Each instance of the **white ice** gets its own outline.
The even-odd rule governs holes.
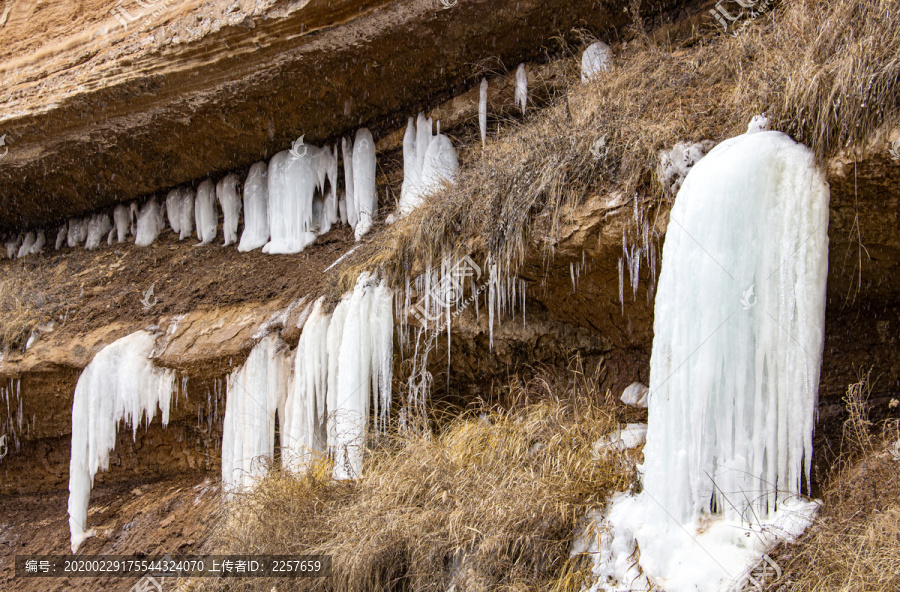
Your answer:
[[[226,409],[223,427],[222,452],[222,491],[227,494],[250,487],[263,475],[273,457],[276,410],[286,397],[289,385],[291,368],[291,355],[286,345],[277,334],[272,333],[262,339],[252,350],[243,366],[228,376]]]
[[[594,443],[592,450],[595,456],[601,456],[604,451],[622,451],[635,448],[640,445],[644,444],[648,428],[647,424],[639,423],[628,423],[625,427],[616,430]]]
[[[620,399],[624,404],[641,408],[647,408],[648,404],[647,400],[649,390],[647,386],[639,382],[634,382],[625,389],[622,394]]]
[[[244,201],[244,228],[238,248],[238,252],[248,252],[264,246],[269,241],[268,198],[268,168],[265,162],[256,162],[251,167],[244,185],[243,197]]]
[[[515,100],[516,106],[519,107],[523,115],[525,113],[528,95],[528,86],[526,69],[524,64],[520,64],[517,69],[516,73]]]
[[[263,253],[274,254],[286,254],[299,253],[316,240],[316,227],[313,215],[313,202],[318,182],[318,173],[317,169],[319,148],[311,145],[302,145],[302,149],[295,153],[284,151],[278,153],[270,160],[268,174],[268,212],[270,240],[263,248]]]
[[[124,204],[120,204],[115,207],[113,214],[113,218],[117,240],[120,243],[125,242],[129,233],[130,226],[132,222],[132,212],[130,208]]]
[[[218,213],[216,205],[216,198],[215,187],[211,180],[205,179],[198,187],[195,202],[195,220],[197,236],[201,245],[209,244],[216,238],[218,225]]]
[[[487,112],[488,90],[488,82],[486,78],[483,78],[480,85],[478,113],[479,121],[479,128],[482,144],[483,148],[486,142],[487,124]]]
[[[30,254],[37,254],[41,253],[46,242],[46,237],[45,232],[42,228],[36,231],[36,237],[34,242],[30,250]]]
[[[320,298],[315,303],[305,323],[295,352],[293,382],[287,398],[282,424],[282,464],[285,469],[297,472],[304,471],[315,453],[324,451],[326,446],[326,407],[328,374],[327,337],[331,316],[325,313],[324,299]]]
[[[355,230],[358,220],[358,210],[354,193],[353,150],[353,143],[351,139],[347,138],[342,138],[342,154],[344,169],[345,185],[344,206],[344,211],[346,215],[342,214],[342,219],[346,217],[345,223],[349,224]]]
[[[180,234],[181,230],[182,210],[182,194],[180,188],[174,188],[167,193],[166,202],[166,211],[170,227],[176,234]]]
[[[413,118],[409,119],[403,142],[404,168],[404,176],[398,210],[401,217],[407,215],[421,204],[425,197],[439,190],[447,183],[452,183],[459,166],[456,150],[449,139],[443,134],[432,135],[432,120],[425,118],[424,113],[419,113],[413,128]]]
[[[692,167],[698,162],[715,146],[714,142],[708,140],[697,143],[678,143],[670,150],[661,150],[659,154],[658,175],[661,184],[673,194],[677,194],[685,178]]]
[[[238,229],[242,207],[241,200],[237,190],[239,180],[236,174],[230,173],[218,182],[216,189],[216,195],[222,209],[223,215],[223,224],[224,246],[228,246],[234,244],[238,241]]]
[[[140,210],[137,216],[137,221],[136,228],[134,232],[136,246],[149,246],[155,241],[159,234],[164,228],[164,216],[160,206],[155,198],[151,198]]]
[[[610,47],[604,43],[600,42],[595,42],[588,46],[584,51],[582,56],[581,71],[581,78],[583,83],[588,81],[600,73],[605,72],[610,70],[612,66],[612,53]]]
[[[67,245],[71,248],[76,246],[82,243],[86,240],[88,231],[88,224],[89,218],[83,219],[74,218],[69,220],[68,224]]]
[[[149,357],[155,343],[154,335],[143,331],[139,331],[116,341],[102,349],[82,372],[75,389],[72,412],[72,430],[68,509],[72,552],[75,553],[90,531],[87,527],[87,512],[90,493],[94,477],[99,470],[106,470],[109,462],[109,453],[115,447],[117,428],[120,421],[131,427],[134,437],[143,418],[148,425],[152,420],[157,407],[161,410],[163,427],[168,423],[170,402],[175,388],[175,380],[173,371],[155,367]]]
[[[58,230],[56,239],[55,244],[55,250],[59,250],[65,243],[68,232],[68,226],[65,222]]]
[[[800,498],[801,486],[809,484],[813,432],[823,345],[828,246],[829,186],[811,151],[780,132],[760,131],[723,141],[689,171],[670,215],[655,306],[654,338],[650,372],[649,425],[642,469],[643,493],[616,499],[607,518],[613,533],[596,565],[595,575],[616,578],[621,585],[644,589],[654,582],[670,592],[720,590],[742,575],[780,537],[794,537],[811,519],[817,504]],[[640,566],[647,578],[631,581],[637,572],[630,557],[636,541],[640,549]]]
[[[16,258],[22,258],[26,256],[31,254],[31,250],[34,245],[36,238],[35,231],[30,231],[26,233],[23,241],[17,252]]]
[[[96,214],[90,217],[88,224],[88,233],[85,246],[86,250],[94,250],[99,246],[102,240],[106,238],[111,228],[111,222],[108,214]]]
[[[367,128],[361,128],[356,133],[353,148],[352,168],[353,172],[353,198],[357,214],[357,222],[354,228],[356,241],[359,241],[371,229],[374,216],[377,210],[376,169],[376,156],[374,139]]]
[[[393,322],[393,294],[384,282],[378,286],[370,274],[362,274],[358,279],[353,292],[344,296],[333,313],[326,340],[329,370],[327,400],[328,421],[327,428],[328,447],[335,460],[333,478],[338,479],[351,479],[360,476],[366,440],[366,426],[370,410],[370,404],[374,403],[379,425],[385,425],[390,410],[391,398]]]

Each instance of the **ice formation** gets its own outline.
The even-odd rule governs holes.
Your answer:
[[[104,238],[106,238],[112,226],[109,215],[107,214],[96,214],[90,217],[88,224],[88,232],[85,247],[88,251],[96,249]]]
[[[238,252],[248,252],[264,246],[269,239],[268,202],[268,168],[265,162],[257,162],[251,166],[244,184],[243,198],[244,220],[244,228],[238,248]]]
[[[182,210],[181,188],[173,188],[167,195],[165,203],[166,205],[166,211],[170,227],[176,234],[180,234],[181,230]]]
[[[68,226],[65,222],[58,230],[55,242],[55,250],[58,250],[65,244],[68,232]]]
[[[588,46],[584,51],[582,56],[581,71],[581,76],[582,82],[587,82],[598,74],[607,71],[611,69],[612,53],[610,47],[604,43],[600,42],[595,42]]]
[[[520,109],[523,115],[524,115],[526,107],[528,94],[528,86],[526,70],[524,64],[520,64],[517,69],[516,74],[516,80],[515,93],[514,97],[516,106]]]
[[[644,444],[648,428],[647,424],[639,423],[629,423],[623,428],[618,429],[597,441],[593,446],[593,451],[594,456],[599,457],[606,451],[622,451],[635,448],[640,445]]]
[[[486,140],[487,126],[487,111],[488,89],[488,82],[486,78],[483,78],[480,85],[479,104],[478,110],[479,124],[479,128],[482,144],[484,148]]]
[[[120,204],[115,207],[113,214],[113,219],[116,232],[117,241],[121,243],[126,241],[132,221],[132,212],[129,207],[123,204]]]
[[[328,359],[327,406],[327,443],[335,462],[333,475],[335,479],[351,479],[360,475],[366,438],[366,425],[372,401],[375,406],[375,415],[380,425],[386,423],[391,404],[393,321],[393,294],[383,281],[379,286],[371,274],[361,274],[353,292],[346,294],[333,313],[326,339],[326,347]]]
[[[74,218],[69,220],[68,224],[67,245],[71,248],[76,246],[82,243],[86,240],[88,231],[88,219],[80,219]]]
[[[376,172],[376,157],[374,139],[368,129],[362,128],[356,132],[353,148],[352,166],[353,174],[353,199],[357,216],[357,222],[354,229],[357,242],[371,229],[374,215],[377,210],[377,195],[375,178]]]
[[[223,224],[224,246],[228,246],[237,242],[238,238],[238,229],[242,206],[240,196],[238,195],[237,186],[239,182],[237,175],[230,173],[218,182],[216,189],[216,195],[222,209],[223,215]]]
[[[761,114],[753,117],[748,125],[747,133],[754,133],[760,131],[769,131],[769,119],[765,114]]]
[[[134,231],[135,239],[135,245],[140,246],[148,246],[153,243],[164,228],[164,215],[160,206],[155,198],[151,198],[140,210],[137,216],[137,223]]]
[[[399,213],[401,217],[407,215],[421,204],[424,198],[438,190],[448,183],[452,182],[459,167],[457,153],[448,137],[440,133],[432,136],[432,120],[419,113],[414,126],[412,117],[409,119],[403,142],[404,168],[404,176],[399,204]]]
[[[314,305],[304,325],[295,353],[293,383],[284,410],[282,424],[282,462],[285,469],[299,472],[305,469],[313,453],[325,451],[326,445],[326,404],[328,376],[327,338],[331,315],[324,312],[324,299],[319,299]]]
[[[211,180],[205,179],[198,187],[194,205],[195,205],[195,220],[197,236],[202,245],[210,244],[216,237],[218,225],[218,212],[216,206],[216,198],[215,187]]]
[[[829,187],[810,150],[778,132],[762,131],[732,138],[717,146],[689,172],[671,212],[655,306],[654,338],[650,373],[649,426],[642,470],[643,491],[636,496],[622,495],[614,499],[607,518],[611,534],[595,566],[595,576],[617,580],[621,589],[648,589],[654,582],[670,592],[719,590],[744,574],[778,538],[796,537],[810,520],[817,504],[799,498],[803,484],[808,487],[820,366],[822,361],[828,246]],[[641,575],[630,556],[639,545]]]
[[[149,357],[155,343],[154,335],[140,330],[117,341],[102,349],[84,370],[79,378],[75,389],[72,413],[72,430],[68,509],[72,552],[76,551],[90,532],[87,528],[87,510],[93,479],[97,472],[108,468],[109,454],[115,445],[118,423],[123,420],[132,429],[134,437],[143,418],[148,425],[152,420],[157,407],[161,410],[163,426],[168,422],[170,401],[175,388],[174,372],[154,367]]]
[[[16,254],[16,258],[22,258],[26,256],[31,254],[31,250],[35,242],[36,238],[35,232],[30,231],[25,234],[24,239]]]
[[[648,408],[648,402],[647,402],[649,390],[647,386],[639,382],[634,382],[625,389],[622,394],[620,399],[624,404],[637,407],[644,408]]]
[[[670,151],[663,150],[659,153],[658,176],[661,184],[673,194],[677,194],[685,178],[692,167],[704,157],[715,144],[709,140],[697,143],[678,143]]]
[[[276,410],[286,397],[289,385],[291,364],[290,351],[277,334],[270,334],[261,340],[253,349],[243,366],[229,376],[227,382],[227,396],[222,441],[222,490],[227,493],[238,491],[252,485],[263,475],[269,461],[273,458]]]
[[[314,242],[318,235],[328,231],[338,218],[336,185],[337,181],[337,155],[329,147],[321,148],[303,143],[301,137],[290,151],[279,152],[270,161],[266,178],[257,173],[253,193],[261,193],[261,183],[266,182],[268,201],[266,208],[268,223],[269,240],[263,248],[263,252],[271,254],[298,253]],[[348,191],[353,190],[351,167],[347,159],[350,149],[345,141],[345,173],[348,178]],[[369,134],[370,144],[374,159],[374,145]],[[257,237],[264,235],[260,224]],[[374,186],[374,161],[372,167],[372,178]],[[257,213],[261,213],[263,207],[257,206]],[[324,191],[328,180],[328,193]],[[354,225],[356,219],[354,210]]]

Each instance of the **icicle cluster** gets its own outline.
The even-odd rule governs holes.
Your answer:
[[[143,418],[148,425],[153,419],[157,407],[161,410],[163,427],[168,423],[170,402],[175,388],[175,380],[173,371],[155,367],[149,358],[155,343],[154,335],[140,330],[111,344],[99,352],[81,374],[76,386],[72,411],[72,431],[68,510],[73,554],[89,534],[87,527],[87,508],[94,477],[98,471],[107,469],[110,451],[115,447],[117,428],[120,421],[131,427],[134,437]]]
[[[486,261],[487,273],[468,256],[458,259],[445,252],[439,268],[429,268],[411,282],[406,279],[404,299],[397,303],[397,313],[400,320],[400,350],[402,357],[411,359],[412,367],[407,383],[407,400],[402,410],[401,426],[423,418],[432,383],[432,377],[427,368],[429,356],[436,346],[438,336],[446,330],[448,360],[449,364],[452,319],[474,306],[475,317],[479,318],[483,295],[487,307],[490,343],[493,347],[494,326],[504,316],[512,315],[521,308],[523,325],[525,321],[526,287],[524,280],[506,275],[499,264]],[[410,317],[413,324],[410,332]]]
[[[588,46],[584,51],[582,55],[581,70],[581,78],[583,83],[588,81],[600,73],[608,71],[612,68],[612,52],[610,47],[604,43],[600,42],[595,42]]]
[[[655,308],[654,337],[650,374],[649,425],[642,472],[643,490],[637,497],[623,496],[613,502],[608,519],[612,536],[600,557],[595,575],[618,579],[624,589],[646,589],[651,581],[665,582],[666,591],[709,591],[721,589],[757,561],[778,538],[797,536],[808,522],[817,505],[800,500],[801,485],[808,485],[823,342],[828,249],[829,187],[810,150],[781,133],[760,131],[736,137],[720,144],[690,171],[671,211]],[[631,558],[636,544],[640,547],[640,574]]]
[[[640,274],[642,265],[646,265],[651,275],[651,279],[647,292],[647,303],[653,302],[656,288],[658,237],[656,230],[651,225],[650,220],[646,217],[647,211],[643,206],[643,200],[639,194],[633,198],[634,214],[631,226],[623,230],[622,242],[623,248],[623,256],[618,262],[619,297],[622,313],[624,315],[625,293],[625,275],[628,274],[628,283],[632,292],[632,299],[636,300],[640,282]]]
[[[459,167],[457,153],[449,138],[440,133],[439,122],[437,135],[432,134],[432,119],[425,117],[424,113],[419,113],[415,121],[410,116],[404,137],[403,148],[404,175],[398,212],[400,217],[407,215],[421,204],[425,197],[441,189],[444,185],[452,182]]]
[[[302,143],[302,137],[288,150],[277,153],[268,163],[258,162],[251,167],[243,186],[243,204],[239,190],[240,179],[232,172],[215,183],[210,179],[202,181],[195,192],[190,188],[173,188],[162,203],[154,197],[141,206],[136,203],[116,206],[111,214],[100,213],[81,218],[73,218],[61,226],[56,233],[55,248],[83,246],[89,250],[97,249],[104,241],[109,245],[126,242],[130,234],[138,246],[150,246],[168,226],[183,240],[195,234],[201,245],[211,244],[217,238],[221,208],[224,246],[236,244],[241,253],[263,247],[265,253],[298,253],[339,222],[351,225],[358,241],[371,229],[378,206],[375,176],[376,156],[374,139],[366,128],[358,130],[354,141],[343,139],[343,147],[346,194],[338,199],[338,147],[318,147]],[[45,230],[11,234],[4,242],[7,259],[19,258],[43,252],[46,241]],[[444,163],[448,158],[445,144],[441,144],[429,174],[443,179]],[[238,233],[243,210],[244,230]],[[456,156],[451,145],[452,161],[456,169]],[[425,181],[434,184],[435,178]]]
[[[224,418],[222,442],[222,489],[226,492],[238,490],[252,485],[267,469],[266,461],[271,461],[274,451],[275,421],[276,410],[287,395],[290,377],[290,351],[277,335],[271,333],[254,347],[244,365],[229,376],[227,382],[226,409]]]
[[[362,274],[353,291],[345,295],[332,314],[326,314],[323,298],[308,306],[300,316],[301,336],[294,352],[274,333],[267,334],[254,348],[244,365],[228,379],[222,454],[223,491],[233,492],[253,485],[273,458],[276,411],[281,427],[283,467],[298,472],[305,469],[316,453],[328,452],[335,460],[334,479],[356,478],[360,474],[370,408],[373,404],[377,431],[387,427],[391,404],[393,340],[393,293],[383,281],[379,286],[370,274]]]

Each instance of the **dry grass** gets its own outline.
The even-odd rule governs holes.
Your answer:
[[[900,425],[895,418],[882,424],[878,434],[868,416],[867,399],[871,388],[868,372],[859,382],[849,385],[845,399],[848,415],[843,432],[842,455],[833,466],[833,474],[822,496],[824,505],[813,525],[797,543],[778,549],[773,556],[783,569],[782,577],[766,586],[769,591],[812,592],[893,592],[900,589],[900,460],[891,453],[895,442],[900,441]]]
[[[680,141],[720,140],[743,132],[752,115],[767,112],[772,126],[811,146],[821,159],[866,141],[877,130],[900,122],[900,27],[896,0],[793,0],[758,18],[736,36],[723,35],[707,40],[692,39],[690,47],[653,45],[641,34],[630,45],[617,47],[616,69],[586,86],[573,80],[561,99],[490,141],[486,150],[464,154],[457,182],[369,244],[343,273],[346,285],[362,270],[382,266],[391,277],[417,273],[447,252],[486,253],[513,272],[535,247],[547,258],[551,256],[561,221],[593,191],[619,191],[628,196],[638,194],[649,200],[667,197],[656,178],[658,152]],[[596,140],[606,139],[599,159],[590,154]]]
[[[633,484],[634,464],[618,455],[597,459],[591,455],[591,444],[617,425],[612,404],[593,390],[596,384],[577,374],[560,383],[545,378],[511,390],[519,401],[506,410],[473,410],[448,422],[434,437],[396,434],[384,438],[368,453],[362,477],[355,483],[332,483],[327,463],[301,478],[275,471],[250,494],[242,495],[230,509],[213,543],[213,552],[309,554],[325,554],[333,556],[333,577],[328,580],[297,580],[290,589],[444,591],[455,582],[458,590],[547,590],[556,577],[572,577],[562,569],[578,524],[589,507],[602,507],[607,494]],[[200,580],[194,584],[218,589],[267,590],[279,583],[247,580],[233,588]],[[561,388],[568,390],[561,398],[549,394]]]

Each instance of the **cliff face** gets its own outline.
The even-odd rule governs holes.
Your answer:
[[[582,26],[601,32],[626,22],[625,2],[454,2],[440,0],[376,1],[343,0],[202,2],[175,0],[117,4],[99,0],[80,3],[7,3],[6,23],[0,28],[0,74],[5,92],[0,121],[8,150],[0,165],[0,229],[12,230],[49,223],[159,191],[218,172],[245,167],[276,152],[304,133],[308,142],[330,142],[361,125],[370,125],[378,138],[401,125],[409,114],[460,91],[475,82],[478,64],[515,66],[518,62],[539,57],[553,36]]]
[[[380,223],[393,208],[402,175],[400,148],[406,117],[424,109],[454,131],[463,164],[483,154],[475,133],[479,76],[499,63],[506,71],[527,60],[536,102],[564,93],[573,62],[545,60],[553,36],[582,26],[616,39],[631,21],[624,2],[344,1],[270,2],[84,2],[77,9],[60,2],[7,2],[0,11],[0,69],[7,92],[0,121],[8,150],[0,161],[0,230],[49,227],[59,221],[229,171],[245,173],[248,166],[286,148],[302,133],[310,143],[331,142],[365,124],[378,139],[381,210],[372,238],[392,230]],[[131,479],[172,478],[198,472],[217,480],[225,376],[244,361],[261,327],[278,328],[289,345],[297,344],[298,301],[337,294],[342,265],[330,266],[355,246],[351,231],[340,226],[297,256],[272,256],[180,242],[168,231],[150,248],[124,244],[95,250],[65,249],[0,264],[0,332],[6,349],[0,358],[0,385],[13,405],[0,411],[10,451],[0,462],[0,494],[23,496],[66,488],[73,394],[79,372],[104,345],[143,327],[159,331],[156,363],[177,370],[180,388],[169,429],[153,425],[135,438],[120,432],[109,472],[98,475],[99,490],[120,488]],[[625,246],[639,240],[634,199],[617,192],[595,190],[566,218],[547,258],[546,236],[531,237],[518,277],[527,283],[527,308],[495,327],[492,345],[486,313],[468,310],[454,322],[449,360],[443,335],[430,359],[435,398],[463,404],[503,389],[511,376],[529,377],[541,364],[564,368],[576,355],[602,366],[601,384],[616,396],[633,380],[647,382],[653,331],[653,291],[672,201],[663,199],[641,206],[657,257],[655,267],[642,266],[637,280],[619,272]],[[900,305],[900,164],[887,149],[900,131],[883,129],[864,146],[825,159],[831,191],[830,246],[825,352],[820,391],[819,441],[839,431],[845,388],[871,367],[878,375],[871,401],[876,417],[900,389]],[[512,76],[491,78],[490,109],[497,120],[512,116]],[[818,479],[830,460],[827,446],[818,446]],[[675,23],[682,31],[696,24],[697,3],[690,3],[694,16]],[[644,2],[648,16],[669,5]],[[477,245],[484,237],[461,237]]]

